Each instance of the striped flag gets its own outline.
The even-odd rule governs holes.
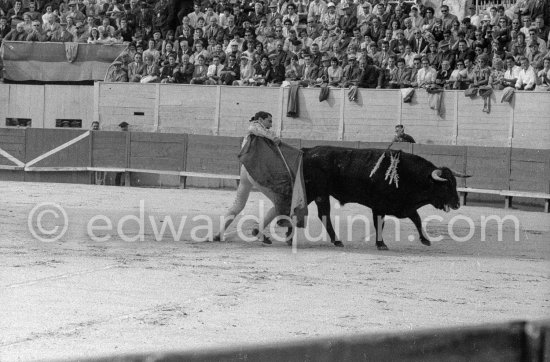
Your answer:
[[[77,43],[29,42],[19,42],[5,41],[2,46],[5,74],[5,79],[11,81],[69,82],[103,80],[109,67],[114,60],[126,50],[127,45],[101,45]]]

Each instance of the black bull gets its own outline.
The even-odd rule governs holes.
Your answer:
[[[332,242],[337,246],[343,246],[342,242],[337,239],[330,218],[330,195],[343,205],[347,203],[357,203],[371,208],[376,235],[376,247],[385,251],[387,247],[382,238],[382,233],[385,215],[390,215],[399,218],[409,218],[414,224],[419,233],[421,242],[426,245],[430,245],[430,241],[423,235],[421,219],[416,209],[429,204],[440,210],[458,209],[460,205],[456,187],[456,177],[469,177],[453,171],[446,167],[438,167],[420,156],[401,152],[397,166],[398,186],[386,179],[386,173],[390,165],[390,153],[395,156],[397,151],[387,151],[380,149],[357,149],[327,146],[319,146],[312,148],[304,148],[303,169],[308,203],[316,202],[319,218],[323,221]],[[371,173],[384,152],[384,157],[377,170],[371,177]],[[292,235],[292,228],[288,229],[287,236]]]

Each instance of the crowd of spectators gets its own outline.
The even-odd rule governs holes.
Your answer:
[[[490,86],[497,90],[509,86],[527,90],[550,85],[550,44],[547,0],[518,0],[512,16],[503,6],[492,7],[480,13],[472,4],[462,21],[444,4],[437,12],[423,1],[345,0],[335,3],[322,0],[274,0],[270,2],[242,0],[203,0],[195,3],[192,11],[173,12],[173,0],[148,1],[128,0],[53,0],[47,3],[37,0],[0,0],[0,40],[39,42],[74,42],[96,44],[128,44],[127,51],[114,62],[107,80],[126,82],[156,82],[217,85],[276,86],[298,84],[308,88],[316,86],[382,88],[439,87],[447,89],[466,89],[470,87]],[[179,25],[173,27],[169,19],[175,19]]]

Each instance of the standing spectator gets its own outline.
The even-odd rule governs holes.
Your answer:
[[[117,172],[115,176],[115,186],[122,186],[126,185],[126,181],[127,178],[129,181],[129,177],[124,177],[126,176],[124,172]],[[120,130],[123,132],[128,132],[129,128],[129,124],[126,122],[121,122],[119,125]],[[131,186],[129,185],[127,185],[127,186]]]
[[[13,6],[13,8],[9,9],[6,15],[13,30],[16,26],[16,25],[23,21],[23,14],[22,3],[20,0],[16,0]]]
[[[450,30],[454,21],[458,19],[456,15],[452,14],[450,14],[448,5],[442,5],[440,9],[442,15],[441,16],[443,28],[442,30]]]
[[[535,71],[531,65],[529,64],[529,60],[524,56],[520,58],[521,65],[521,69],[518,75],[518,79],[515,86],[517,90],[534,90],[535,85],[537,80]]]

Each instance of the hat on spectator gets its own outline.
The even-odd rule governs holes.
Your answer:
[[[490,21],[490,17],[487,15],[485,15],[482,20],[483,21]]]
[[[60,23],[61,26],[67,26],[68,25],[66,21],[67,20],[62,20]]]
[[[346,9],[349,8],[349,4],[347,2],[342,5],[342,9]]]
[[[75,5],[76,5],[76,1],[72,0],[70,2],[69,0],[68,6]]]
[[[321,60],[322,62],[326,61],[330,61],[331,60],[330,56],[327,55],[323,55]]]
[[[230,41],[229,45],[232,46],[237,46],[239,45],[237,41],[234,39]]]
[[[536,47],[538,50],[539,46],[539,43],[536,41],[531,41],[529,45],[529,47]]]
[[[396,34],[404,34],[404,31],[402,29],[398,29],[396,32]]]
[[[274,59],[278,58],[277,57],[277,54],[273,54],[275,53],[271,54],[267,57],[271,60]]]
[[[240,60],[246,60],[250,61],[252,59],[248,56],[243,54],[242,56],[241,54]]]
[[[334,7],[335,7],[335,4],[333,2],[329,2],[327,5],[327,8]]]
[[[114,66],[118,66],[122,65],[122,62],[121,61],[115,61],[112,63]]]
[[[348,57],[349,60],[354,59],[354,60],[358,58],[357,57],[355,54],[349,54]]]
[[[130,125],[126,122],[124,121],[122,122],[118,125],[118,126],[122,128],[127,127]]]
[[[277,8],[277,1],[272,1],[269,5],[270,8],[274,8],[273,7]]]
[[[79,22],[76,22],[75,26],[78,28],[83,26],[83,23],[81,21],[77,21]]]
[[[418,7],[416,6],[412,6],[411,9],[412,12],[414,10],[419,11]]]

